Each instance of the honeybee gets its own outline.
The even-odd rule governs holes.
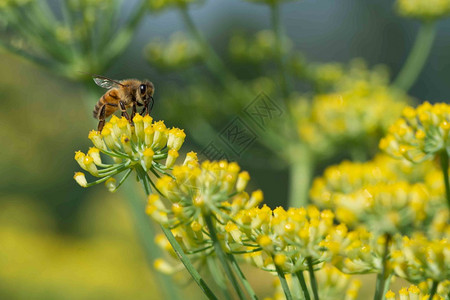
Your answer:
[[[153,101],[154,87],[152,82],[146,80],[142,81],[134,79],[129,79],[118,81],[99,75],[94,75],[93,78],[94,82],[99,86],[108,90],[99,100],[95,106],[93,113],[94,118],[99,119],[98,131],[101,131],[105,123],[105,119],[114,113],[115,111],[120,110],[122,116],[123,116],[132,123],[132,120],[137,111],[137,106],[142,107],[141,115],[149,114],[153,107],[154,99]],[[131,118],[127,111],[128,108],[132,108]]]

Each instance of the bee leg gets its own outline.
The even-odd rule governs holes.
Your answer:
[[[145,102],[144,106],[141,112],[141,115],[144,116],[145,116],[147,108],[147,102]]]
[[[154,104],[154,99],[151,95],[150,99],[151,101],[151,107],[150,108],[146,108],[148,109],[148,113],[150,113],[153,108]]]
[[[150,101],[149,100],[145,100],[144,107],[142,110],[141,114],[143,115],[145,114],[149,114],[151,111],[153,107],[154,102],[153,97],[150,97]],[[149,107],[149,106],[151,100],[151,107]]]
[[[121,115],[127,119],[130,123],[133,127],[135,125],[133,124],[131,119],[126,110],[126,106],[124,102],[123,101],[119,101],[119,106],[121,111]]]
[[[137,112],[136,106],[135,102],[132,107],[131,121],[132,120],[133,120],[134,117]]]
[[[106,106],[104,105],[100,108],[100,112],[98,116],[99,121],[98,126],[98,131],[101,132],[105,124],[105,120]]]

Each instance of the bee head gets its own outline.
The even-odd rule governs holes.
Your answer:
[[[148,101],[153,96],[154,92],[154,86],[152,82],[148,81],[143,81],[139,86],[136,93],[137,93],[137,97],[136,98],[140,103],[144,104],[144,102]]]

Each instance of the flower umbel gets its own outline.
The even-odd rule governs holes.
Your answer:
[[[397,250],[393,252],[394,270],[398,276],[404,278],[413,283],[418,283],[426,279],[430,279],[437,282],[442,282],[450,278],[450,243],[447,238],[432,240],[427,239],[423,234],[415,234],[412,238],[404,237],[396,243]]]
[[[94,145],[86,154],[80,151],[76,152],[75,159],[82,169],[99,178],[98,180],[88,183],[83,173],[79,172],[75,173],[74,179],[83,187],[88,187],[100,183],[104,181],[109,191],[115,191],[125,180],[133,170],[146,176],[150,179],[149,182],[154,185],[147,172],[151,172],[156,175],[165,174],[174,164],[178,155],[178,151],[184,141],[185,133],[180,129],[176,128],[168,129],[162,121],[153,122],[153,119],[149,116],[142,117],[138,113],[133,119],[133,125],[124,117],[120,118],[113,116],[110,121],[106,123],[102,131],[90,131],[89,138]],[[103,161],[100,153],[112,158],[113,162],[109,163]],[[113,177],[121,173],[125,173],[117,184]]]
[[[319,265],[328,259],[328,251],[322,244],[328,234],[332,231],[334,216],[332,212],[327,210],[319,211],[314,205],[307,208],[291,208],[286,211],[281,206],[273,210],[265,205],[261,208],[253,208],[240,211],[233,220],[228,222],[226,229],[230,247],[235,251],[243,253],[247,252],[246,257],[259,268],[273,271],[276,264],[283,272],[290,273],[307,270],[309,261],[314,265]]]
[[[172,228],[182,224],[192,227],[194,222],[201,224],[205,224],[202,215],[208,215],[213,214],[218,218],[225,218],[226,221],[234,216],[240,209],[247,208],[257,205],[262,201],[262,192],[260,197],[256,191],[250,198],[244,190],[249,179],[248,173],[244,171],[240,173],[240,167],[235,163],[229,163],[225,161],[205,161],[200,165],[197,161],[195,153],[189,153],[183,165],[179,165],[175,166],[172,172],[173,176],[163,176],[156,183],[156,187],[161,193],[163,197],[169,201],[169,205],[165,205],[160,197],[155,195],[150,197],[147,208],[147,213],[157,221]]]
[[[419,162],[424,160],[433,158],[441,152],[445,151],[448,152],[450,148],[450,105],[443,103],[437,103],[433,105],[427,102],[425,102],[416,108],[408,107],[404,109],[402,118],[398,119],[389,129],[389,133],[381,140],[379,145],[382,150],[395,157],[405,159],[414,162]]]

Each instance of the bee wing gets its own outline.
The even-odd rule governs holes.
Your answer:
[[[107,89],[109,89],[120,86],[124,86],[121,83],[115,80],[99,75],[93,75],[93,79],[96,84],[101,87]]]

